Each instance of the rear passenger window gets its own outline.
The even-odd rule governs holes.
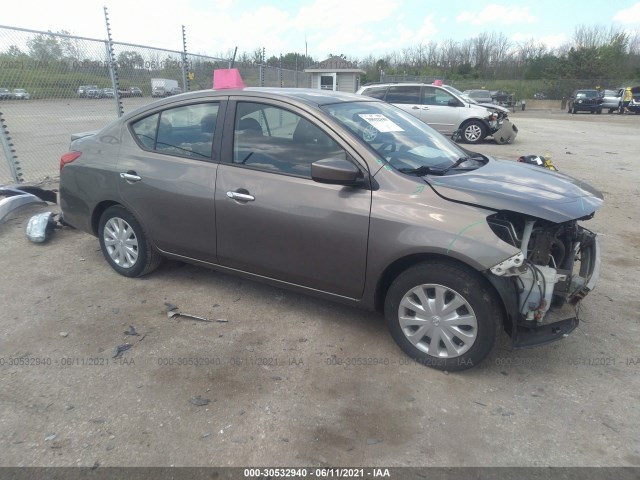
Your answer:
[[[346,158],[346,152],[330,137],[314,124],[290,111],[269,105],[244,102],[237,105],[234,138],[233,163],[239,164],[262,170],[311,178],[311,164],[318,160],[331,157]]]
[[[391,86],[388,90],[386,98],[386,102],[394,104],[420,104],[420,86]]]
[[[211,159],[213,139],[219,106],[219,103],[205,103],[173,108],[140,120],[132,124],[133,133],[139,142],[144,148],[164,153],[201,159]]]

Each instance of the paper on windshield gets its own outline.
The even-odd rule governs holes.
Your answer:
[[[397,125],[392,121],[382,114],[358,114],[361,118],[374,127],[380,132],[385,132],[404,131],[401,127]]]

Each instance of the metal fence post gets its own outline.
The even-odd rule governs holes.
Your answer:
[[[185,92],[189,91],[190,87],[189,82],[187,64],[187,53],[186,34],[186,30],[184,25],[182,25],[183,48],[182,57],[182,69],[183,91]]]
[[[119,88],[119,84],[117,70],[117,64],[113,47],[111,32],[108,15],[107,7],[105,5],[104,12],[108,38],[106,43],[107,53],[107,57],[109,60],[109,71],[114,92],[114,98],[116,105],[117,116],[120,117],[124,114],[123,107],[120,99]]]
[[[11,138],[9,135],[2,112],[0,112],[0,142],[2,145],[3,151],[12,176],[15,183],[23,183],[24,181],[21,167],[19,166],[19,162],[15,153],[14,145],[10,142]]]

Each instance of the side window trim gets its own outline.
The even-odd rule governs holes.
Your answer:
[[[331,128],[322,122],[293,105],[273,100],[263,98],[259,99],[253,97],[231,96],[225,106],[227,112],[220,132],[222,137],[220,144],[220,163],[238,168],[242,168],[305,179],[312,181],[310,177],[299,175],[292,175],[285,172],[270,171],[263,169],[259,169],[245,164],[233,163],[234,133],[236,118],[237,104],[240,102],[249,102],[260,103],[277,108],[288,110],[315,125],[324,133],[332,138],[345,153],[347,159],[356,165],[362,172],[365,177],[370,178],[370,173],[367,162],[363,159],[358,160],[359,154],[351,147],[346,139],[339,135],[331,134]]]
[[[177,105],[164,105],[143,116],[132,118],[127,124],[127,129],[136,144],[144,151],[157,154],[175,156],[182,158],[199,161],[218,163],[221,156],[221,146],[225,116],[228,101],[228,97],[218,98],[220,99],[200,101]],[[157,149],[157,144],[159,128],[163,112],[173,109],[202,104],[218,104],[218,109],[212,142],[212,147],[210,156],[201,158],[176,152],[170,152]],[[134,124],[155,115],[158,115],[152,149],[148,147],[141,142],[134,129]]]

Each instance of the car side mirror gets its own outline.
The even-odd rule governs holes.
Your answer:
[[[453,98],[447,102],[447,104],[448,106],[453,107],[458,107],[459,105],[459,101]]]
[[[353,186],[359,183],[363,177],[361,172],[354,164],[347,160],[340,158],[327,158],[316,161],[311,164],[311,176],[313,180],[319,183]]]

